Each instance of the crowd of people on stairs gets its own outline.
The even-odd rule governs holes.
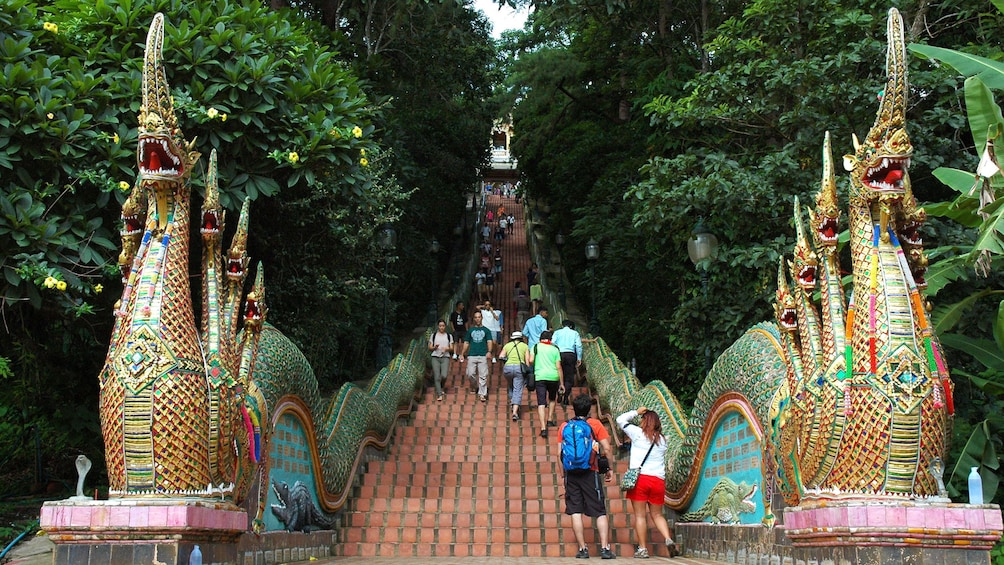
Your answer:
[[[535,403],[540,437],[548,442],[550,428],[556,428],[561,456],[558,463],[563,478],[566,514],[571,516],[573,533],[578,544],[577,559],[590,557],[584,538],[583,515],[591,517],[598,532],[600,558],[611,559],[616,557],[610,548],[610,530],[606,501],[606,485],[612,481],[610,434],[599,420],[590,416],[594,400],[587,393],[571,397],[582,368],[583,342],[572,320],[563,320],[558,330],[552,330],[549,310],[544,304],[538,265],[532,262],[526,273],[526,289],[518,279],[513,282],[510,310],[502,310],[500,293],[496,288],[504,272],[509,280],[520,277],[503,269],[503,262],[518,264],[527,247],[515,229],[522,211],[518,205],[514,214],[502,204],[487,210],[481,229],[480,258],[475,279],[473,304],[468,318],[467,302],[457,302],[447,320],[440,320],[429,341],[436,401],[446,399],[445,385],[453,365],[469,391],[485,404],[493,377],[505,380],[510,410],[506,417],[519,426],[525,390],[529,407],[531,399]],[[630,504],[636,542],[635,558],[649,558],[647,538],[650,519],[673,557],[676,547],[664,514],[666,441],[658,415],[643,407],[620,414],[615,421],[632,443],[628,474],[637,479],[633,485],[621,485]],[[558,425],[556,411],[559,404],[572,407],[573,417]],[[494,189],[490,184],[485,187],[502,200],[516,196],[510,191]],[[513,316],[512,331],[506,334],[506,314]]]

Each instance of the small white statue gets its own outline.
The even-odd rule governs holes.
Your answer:
[[[90,498],[84,495],[83,489],[85,478],[91,467],[92,463],[85,455],[81,454],[76,459],[75,464],[78,474],[78,478],[75,496],[71,497],[71,499],[87,499]]]

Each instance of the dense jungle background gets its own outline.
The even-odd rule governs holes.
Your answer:
[[[120,206],[136,178],[135,150],[141,62],[146,30],[155,11],[167,15],[165,61],[182,128],[204,156],[191,180],[198,205],[209,150],[219,151],[221,186],[232,230],[241,201],[252,198],[250,254],[265,267],[270,320],[303,348],[324,390],[371,377],[386,298],[392,327],[403,334],[423,323],[430,281],[448,282],[450,255],[459,252],[464,205],[487,161],[492,120],[512,118],[523,187],[535,206],[547,206],[550,234],[565,236],[560,252],[580,304],[590,304],[592,282],[603,336],[624,361],[634,359],[642,382],[660,378],[688,405],[703,380],[705,342],[716,357],[749,326],[771,317],[778,258],[793,245],[792,198],[807,202],[819,185],[823,134],[831,131],[837,160],[873,123],[884,75],[886,7],[848,0],[691,0],[508,0],[532,13],[526,27],[493,41],[486,19],[465,0],[303,0],[268,4],[201,0],[6,0],[0,7],[0,381],[0,510],[0,542],[24,528],[42,496],[73,482],[72,460],[82,452],[97,463],[91,477],[103,475],[96,386],[121,285],[117,259]],[[931,261],[929,296],[954,376],[958,410],[949,469],[979,464],[995,501],[1004,416],[1004,305],[997,263],[1004,252],[1002,206],[992,204],[978,217],[979,193],[968,193],[989,126],[1004,122],[993,100],[1004,86],[1004,71],[985,65],[967,69],[971,54],[1001,60],[1002,11],[984,1],[895,1],[905,16],[912,48],[910,134],[916,151],[910,178],[930,217],[924,232]],[[685,245],[699,217],[721,243],[717,257],[706,263],[707,299]],[[392,222],[400,243],[390,252],[378,247],[376,231]],[[582,250],[591,238],[603,249],[591,272]],[[431,240],[444,243],[443,253],[430,254]]]

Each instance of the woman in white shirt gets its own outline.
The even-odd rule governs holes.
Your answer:
[[[449,368],[450,354],[454,351],[453,336],[446,331],[446,322],[440,319],[437,324],[437,331],[430,336],[428,348],[431,353],[432,369],[437,401],[442,401],[444,398],[443,384],[449,372]]]
[[[662,513],[665,500],[665,459],[667,448],[667,440],[662,434],[662,425],[658,415],[644,407],[621,414],[615,420],[631,440],[629,468],[640,468],[640,474],[636,486],[627,492],[626,496],[631,504],[638,548],[633,556],[637,558],[648,558],[647,540],[648,526],[647,517],[650,516],[656,527],[664,537],[666,546],[672,554],[675,543],[672,539],[667,521]],[[640,426],[630,423],[636,416],[640,416]]]

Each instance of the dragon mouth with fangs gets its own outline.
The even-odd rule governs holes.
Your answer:
[[[795,308],[789,307],[782,308],[781,314],[778,316],[778,320],[783,329],[790,331],[797,329],[797,316]]]
[[[240,258],[228,258],[226,274],[230,280],[238,281],[243,280],[244,274],[244,261]]]
[[[838,222],[837,218],[825,217],[818,224],[817,231],[820,241],[824,244],[837,244],[839,232],[838,229]]]
[[[143,228],[143,226],[137,214],[131,214],[129,215],[123,215],[122,219],[123,223],[119,234],[123,237],[127,237],[139,235]]]
[[[176,180],[181,178],[184,172],[184,166],[181,153],[175,143],[170,138],[156,135],[145,135],[140,137],[138,150],[139,160],[139,167],[143,178],[161,180]]]
[[[815,265],[804,265],[799,271],[797,275],[797,279],[800,286],[804,289],[815,289],[817,269]]]
[[[214,210],[210,210],[203,213],[202,224],[201,222],[200,232],[203,236],[212,235],[218,235],[220,232],[220,215],[218,211]]]
[[[862,180],[863,184],[880,193],[905,193],[904,179],[911,160],[907,157],[882,157],[875,165],[868,167]]]

